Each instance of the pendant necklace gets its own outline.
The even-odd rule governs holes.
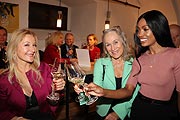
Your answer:
[[[153,68],[153,66],[156,61],[156,56],[154,55],[150,55],[149,58],[149,65],[150,63],[149,67],[152,68]]]

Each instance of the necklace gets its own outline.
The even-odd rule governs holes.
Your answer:
[[[160,50],[155,53],[151,54],[153,53],[149,51],[147,53],[149,57],[148,56],[149,66],[150,68],[154,68],[152,67],[156,65],[155,64],[158,58],[157,57],[162,54],[165,50],[167,50],[168,47],[162,47]]]
[[[148,60],[149,62],[148,63],[150,68],[153,68],[154,63],[155,65],[156,59],[156,55],[155,54],[151,54],[150,56],[149,54]]]

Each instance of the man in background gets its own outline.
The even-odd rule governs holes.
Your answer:
[[[176,24],[171,24],[170,26],[169,24],[172,39],[174,44],[176,48],[180,48],[180,26]],[[172,105],[173,104],[175,105],[173,106],[178,106],[177,98],[178,100],[177,96],[178,98],[177,93],[174,89],[174,91],[173,94],[171,98]],[[180,117],[180,112],[178,117],[179,119]]]
[[[7,67],[8,61],[7,60],[6,53],[7,39],[7,31],[4,27],[0,26],[0,69],[8,68]]]
[[[171,36],[174,44],[177,48],[180,48],[180,26],[176,24],[171,24],[170,27]]]
[[[71,33],[66,33],[65,36],[65,42],[61,47],[61,57],[64,58],[77,58],[76,52],[76,48],[80,48],[78,46],[74,45],[74,35]]]

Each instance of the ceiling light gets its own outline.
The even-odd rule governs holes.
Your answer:
[[[108,7],[106,15],[105,28],[105,29],[109,29],[110,27],[110,19],[109,21],[111,12],[109,10],[109,0],[108,0],[107,9]]]
[[[62,11],[58,11],[58,17],[56,27],[61,28],[62,24],[62,15],[63,17]],[[61,8],[61,0],[59,0],[59,5]]]

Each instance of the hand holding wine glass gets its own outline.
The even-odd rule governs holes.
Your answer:
[[[101,97],[102,96],[104,95],[104,89],[101,87],[92,82],[90,83],[86,86],[86,90],[88,94]],[[76,90],[78,91],[77,87]]]
[[[47,96],[47,100],[49,103],[49,104],[54,106],[58,104],[60,98],[59,97],[59,93],[57,92],[56,91],[64,89],[65,84],[64,77],[65,79],[65,74],[63,70],[61,68],[61,64],[57,61],[59,60],[55,59],[51,69],[52,78],[53,78],[52,86],[52,90],[51,94]]]
[[[87,93],[85,87],[87,84],[84,82],[86,75],[85,73],[76,62],[72,62],[71,64],[65,65],[65,66],[67,70],[67,72],[68,80],[73,83],[77,86],[78,86],[78,88],[82,90],[79,94],[78,99],[81,105],[84,104],[89,105],[95,102],[98,98],[96,97],[91,97],[90,95],[86,94],[85,96],[85,93]]]

